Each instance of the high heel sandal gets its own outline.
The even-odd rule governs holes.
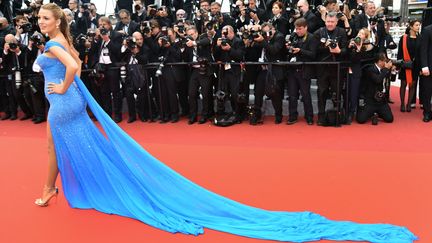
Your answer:
[[[58,193],[58,188],[56,187],[49,187],[45,186],[44,188],[44,192],[46,191],[49,195],[49,196],[44,202],[43,198],[40,198],[36,199],[35,204],[41,207],[45,207],[48,206],[49,202],[53,197],[57,197]]]

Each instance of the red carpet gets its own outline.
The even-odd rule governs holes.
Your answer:
[[[255,127],[244,124],[226,128],[215,127],[209,124],[188,126],[184,120],[177,124],[139,123],[128,124],[124,122],[120,125],[152,154],[195,182],[215,192],[247,204],[273,210],[300,211],[312,211],[333,219],[370,223],[389,223],[406,226],[420,238],[419,243],[432,243],[431,227],[432,223],[432,123],[421,122],[421,110],[417,109],[410,113],[400,113],[394,105],[395,122],[391,124],[381,123],[377,126],[355,124],[339,128],[307,126],[303,120],[292,126],[274,125],[271,117],[267,118],[264,125]],[[34,125],[29,121],[0,121],[0,242],[8,243],[21,242],[25,243],[128,242],[177,242],[212,243],[220,242],[239,243],[266,242],[208,230],[201,236],[197,237],[163,232],[131,219],[99,213],[93,210],[79,210],[70,208],[61,192],[57,203],[45,208],[39,208],[33,204],[35,198],[39,197],[45,179],[47,163],[45,124]]]

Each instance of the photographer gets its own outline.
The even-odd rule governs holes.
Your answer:
[[[186,47],[183,53],[183,60],[194,63],[191,69],[191,76],[189,82],[189,92],[188,90],[190,111],[188,125],[197,122],[198,105],[197,104],[198,94],[200,93],[202,97],[202,106],[201,117],[198,123],[203,124],[209,119],[209,108],[208,104],[212,102],[211,97],[211,79],[212,72],[209,63],[213,61],[211,49],[211,41],[207,34],[198,35],[198,29],[194,26],[190,26],[186,32],[188,40],[185,44]]]
[[[21,45],[26,45],[27,47],[29,39],[32,34],[33,27],[32,27],[31,23],[29,23],[28,19],[22,15],[19,15],[15,17],[15,30],[16,32],[15,37]]]
[[[29,51],[27,56],[28,62],[26,69],[26,71],[29,75],[29,83],[27,84],[30,88],[32,105],[34,113],[33,123],[38,124],[46,121],[46,102],[44,92],[44,78],[37,65],[34,64],[37,57],[44,52],[45,44],[45,38],[41,33],[35,32],[30,38],[28,47]],[[33,66],[31,65],[33,62]]]
[[[376,13],[376,7],[374,2],[368,1],[365,5],[364,10],[366,11],[354,17],[354,28],[353,35],[357,35],[358,31],[363,28],[367,28],[371,33],[370,43],[379,46],[379,40],[381,40],[385,34],[384,21],[381,19],[377,18]]]
[[[365,82],[366,87],[365,96],[365,102],[364,107],[360,107],[356,117],[358,123],[365,123],[368,119],[372,118],[372,122],[375,126],[378,121],[378,117],[389,123],[393,122],[393,115],[389,106],[385,95],[386,91],[384,88],[384,80],[390,73],[392,66],[392,62],[388,59],[384,53],[380,53],[377,58],[375,63],[368,66],[363,69],[362,81]]]
[[[313,125],[313,114],[312,101],[310,92],[311,80],[314,76],[314,71],[315,67],[311,65],[304,65],[302,66],[296,66],[293,68],[289,68],[288,82],[289,104],[289,117],[287,123],[290,125],[296,123],[298,119],[298,113],[297,109],[299,96],[298,98],[299,91],[302,96],[306,121],[308,125]],[[308,31],[307,21],[303,18],[299,18],[294,22],[295,32],[290,38],[287,44],[290,56],[294,57],[296,62],[310,62],[315,60],[316,54],[316,49],[319,44],[318,40]]]
[[[131,20],[137,22],[135,23],[140,23],[146,19],[146,14],[145,9],[142,2],[140,2],[134,1],[134,11],[131,15]]]
[[[139,31],[139,24],[131,20],[131,18],[130,14],[127,10],[123,9],[121,9],[118,13],[120,21],[118,22],[117,23],[114,29],[116,31],[117,31],[124,36],[130,36],[135,32]]]
[[[336,12],[329,12],[326,16],[325,27],[322,27],[314,33],[315,37],[321,42],[317,49],[317,61],[322,62],[337,62],[345,60],[347,52],[347,36],[345,30],[336,26],[338,20]],[[338,73],[337,70],[337,66],[328,64],[329,65],[319,65],[316,67],[318,79],[317,78],[318,92],[318,125],[325,125],[326,123],[325,119],[326,103],[327,97],[330,95],[335,106],[340,105],[335,103],[338,99],[337,94],[339,93],[337,78]],[[343,81],[342,78],[345,76],[342,71],[339,73],[341,85]]]
[[[8,72],[9,79],[6,85],[6,88],[9,95],[9,101],[8,99],[10,114],[10,119],[13,120],[17,119],[18,104],[25,115],[19,120],[25,120],[29,119],[33,117],[33,112],[30,105],[31,97],[30,92],[26,85],[24,85],[25,75],[27,75],[26,68],[29,64],[26,59],[28,48],[18,42],[12,34],[5,35],[5,41],[2,58],[5,68]]]
[[[422,50],[420,53],[420,63],[421,73],[420,82],[424,85],[420,85],[423,87],[423,92],[421,92],[423,104],[424,105],[423,110],[423,122],[429,122],[432,117],[431,105],[432,87],[432,77],[431,73],[432,69],[432,25],[427,25],[429,26],[424,27],[422,31],[422,36],[420,44],[420,49]]]
[[[220,63],[219,68],[222,69],[218,72],[221,76],[219,79],[219,85],[220,90],[217,90],[222,97],[217,96],[218,102],[218,114],[225,114],[225,109],[224,105],[226,97],[230,97],[233,111],[236,116],[236,119],[240,121],[238,99],[240,80],[240,65],[231,65],[230,62],[241,62],[244,60],[245,48],[243,41],[235,35],[234,30],[232,26],[226,25],[222,30],[222,36],[217,41],[216,46],[214,49],[214,56],[216,61]]]
[[[351,39],[348,45],[349,53],[349,58],[351,61],[349,76],[349,87],[348,85],[349,96],[347,124],[351,124],[357,110],[359,97],[361,93],[362,68],[364,65],[371,64],[375,61],[376,54],[378,53],[377,47],[369,43],[370,37],[370,32],[366,27],[360,30],[355,38]]]
[[[193,21],[199,32],[199,34],[205,32],[205,22],[207,22],[209,17],[210,9],[210,0],[200,0],[199,3],[199,8],[195,13],[195,18]]]
[[[271,65],[262,65],[260,72],[259,72],[255,87],[255,94],[254,115],[250,120],[250,125],[256,125],[262,122],[262,117],[261,110],[263,103],[264,94],[271,98],[274,110],[275,110],[275,124],[280,124],[282,121],[282,103],[284,86],[285,70],[284,66],[269,64]],[[264,23],[261,28],[262,32],[254,40],[261,49],[261,57],[259,58],[259,62],[277,62],[286,60],[285,43],[284,36],[280,33],[269,23]]]
[[[307,25],[307,31],[311,33],[313,33],[323,25],[323,22],[310,10],[310,6],[307,0],[299,0],[297,3],[297,7],[299,10],[303,18],[306,19]]]
[[[8,34],[15,34],[15,31],[12,25],[10,25],[6,18],[2,17],[0,17],[0,39],[4,39],[4,37]],[[3,44],[2,42],[1,44]]]
[[[168,65],[164,63],[174,63],[182,61],[181,55],[181,51],[178,45],[174,45],[174,41],[176,38],[174,31],[170,28],[168,28],[166,34],[162,36],[158,39],[158,43],[160,47],[160,51],[159,55],[161,62],[163,66],[160,65],[156,74],[158,78],[159,83],[161,91],[160,97],[161,109],[161,123],[165,123],[169,121],[174,123],[179,121],[179,103],[177,95],[177,85],[178,79],[177,75],[179,67],[175,65]]]
[[[127,66],[126,83],[122,86],[125,93],[128,109],[129,117],[127,122],[131,123],[137,120],[137,113],[141,121],[147,121],[150,117],[149,105],[149,101],[151,98],[149,90],[148,80],[143,80],[147,77],[138,73],[131,73],[134,72],[146,72],[146,70],[141,69],[139,65],[145,65],[148,61],[148,47],[143,45],[143,35],[139,32],[134,32],[131,37],[129,37],[123,41],[123,45],[121,49],[121,59]]]
[[[162,7],[158,8],[156,16],[154,19],[156,19],[161,27],[171,27],[172,25],[172,19],[170,15],[169,14],[169,9],[166,7],[168,6],[160,6]]]
[[[116,66],[120,59],[120,51],[122,43],[122,35],[116,31],[113,31],[110,19],[107,17],[101,17],[99,20],[99,28],[95,30],[96,36],[96,41],[92,43],[92,48],[96,55],[97,69],[104,74],[104,79],[101,84],[101,98],[102,106],[109,116],[112,116],[113,107],[114,105],[114,120],[117,124],[122,121],[122,99],[120,91],[120,87],[119,70]]]
[[[63,9],[63,13],[65,14],[70,31],[73,39],[74,39],[80,34],[79,31],[77,24],[74,19],[74,15],[72,11],[68,9]]]
[[[88,4],[83,4],[81,7],[80,11],[83,13],[84,17],[84,21],[86,24],[86,28],[95,29],[98,27],[98,21],[101,16],[97,13],[97,9],[95,4],[94,3],[90,3]]]

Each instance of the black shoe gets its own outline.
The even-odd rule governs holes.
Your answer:
[[[173,114],[171,117],[171,123],[177,123],[179,120],[179,115],[177,114]]]
[[[406,112],[411,112],[411,105],[409,104],[407,104],[406,108]]]
[[[33,122],[37,120],[37,117],[35,116],[30,120]]]
[[[423,122],[428,122],[432,119],[431,118],[430,114],[425,114],[423,118]]]
[[[378,125],[378,115],[375,113],[372,117],[371,119],[372,123],[372,125]]]
[[[206,116],[202,116],[199,121],[198,123],[201,124],[203,124],[207,122],[208,118]]]
[[[257,116],[252,116],[249,121],[250,125],[257,125],[258,124],[258,120],[259,120]]]
[[[307,119],[306,117],[306,121],[308,125],[313,125],[314,122],[312,117],[308,117]]]
[[[354,116],[351,112],[347,117],[346,121],[346,125],[351,125],[352,124],[353,116]]]
[[[27,114],[25,114],[21,119],[20,117],[20,121],[28,120],[29,119],[33,117],[33,115]]]
[[[127,123],[132,123],[136,121],[137,120],[136,117],[129,117],[127,121]]]
[[[122,118],[118,116],[117,116],[113,119],[115,123],[120,123],[122,120]]]
[[[282,116],[280,115],[276,115],[275,118],[275,124],[279,124],[282,123]]]
[[[170,119],[168,117],[164,117],[162,118],[161,119],[159,123],[161,124],[164,124],[168,122]]]
[[[1,120],[7,120],[11,118],[11,115],[9,114],[4,114],[6,115],[2,117]]]
[[[196,115],[191,115],[188,122],[189,125],[194,124],[196,121],[197,123],[197,119]]]
[[[17,120],[17,115],[10,115],[10,118],[8,119],[13,120]]]
[[[325,118],[323,116],[319,116],[318,118],[317,125],[320,126],[325,126],[326,122],[325,123]]]
[[[406,110],[405,105],[403,104],[401,104],[400,109],[401,112],[405,112]]]
[[[37,117],[38,118],[34,119],[33,123],[35,124],[39,124],[44,122],[47,120],[45,118]]]
[[[299,118],[292,116],[294,117],[289,117],[288,121],[287,122],[288,125],[291,125],[297,123],[298,119]]]

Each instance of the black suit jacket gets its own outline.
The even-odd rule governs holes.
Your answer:
[[[265,50],[265,54],[266,60],[264,61],[271,62],[286,61],[286,57],[285,38],[282,33],[276,32],[272,38],[268,41],[262,41],[261,43],[257,43],[257,46],[261,47]],[[274,65],[272,66],[272,70],[274,77],[278,80],[283,80],[285,77],[285,67],[280,65]]]
[[[131,20],[129,24],[128,31],[128,36],[132,36],[133,33],[137,31],[140,31],[140,25],[137,23]],[[114,29],[116,31],[122,31],[125,25],[120,21],[119,23],[118,21]]]
[[[305,13],[303,17],[306,19],[308,28],[308,32],[313,33],[318,29],[323,26],[323,21],[319,18],[310,10],[309,11]]]
[[[109,56],[111,60],[112,63],[115,64],[120,61],[120,53],[122,42],[122,35],[119,33],[115,31],[111,30],[110,33],[110,42],[105,46],[108,48],[109,52]],[[99,58],[101,54],[102,50],[102,45],[103,41],[101,38],[95,42],[92,43],[92,49],[95,54],[96,54],[95,58],[95,62],[98,63],[99,62]]]
[[[33,66],[32,65],[27,58],[29,50],[28,50],[27,46],[20,44],[19,43],[19,47],[21,51],[20,55],[18,57],[18,63],[17,61],[16,54],[13,52],[9,50],[7,55],[3,53],[5,52],[2,52],[3,60],[3,65],[5,69],[6,69],[8,73],[13,73],[12,69],[15,68],[20,67],[22,74],[23,75],[29,72],[29,67]],[[19,61],[19,66],[18,64]]]
[[[310,62],[315,61],[316,57],[317,47],[320,43],[312,33],[306,33],[308,34],[304,37],[299,39],[301,40],[298,45],[298,48],[300,48],[300,52],[296,54],[295,53],[296,61],[299,62]],[[303,68],[303,77],[306,79],[310,79],[314,77],[315,75],[315,71],[316,67],[313,65],[304,65]]]
[[[430,72],[432,71],[432,25],[429,25],[422,30],[422,32],[420,44],[420,51],[421,49],[420,56],[420,68],[428,67]]]
[[[366,66],[363,70],[362,81],[365,85],[365,98],[369,101],[375,101],[374,97],[376,92],[379,91],[383,91],[383,84],[384,78],[385,78],[390,74],[390,70],[385,68],[384,68],[380,70],[377,68],[375,64],[371,64]]]
[[[244,42],[239,38],[234,36],[233,40],[227,42],[231,47],[230,51],[226,51],[222,50],[221,46],[215,46],[214,51],[214,56],[216,60],[216,61],[220,61],[224,63],[233,61],[234,62],[240,62],[244,60],[245,50]],[[240,65],[233,65],[230,70],[234,72],[239,73],[240,69]]]

